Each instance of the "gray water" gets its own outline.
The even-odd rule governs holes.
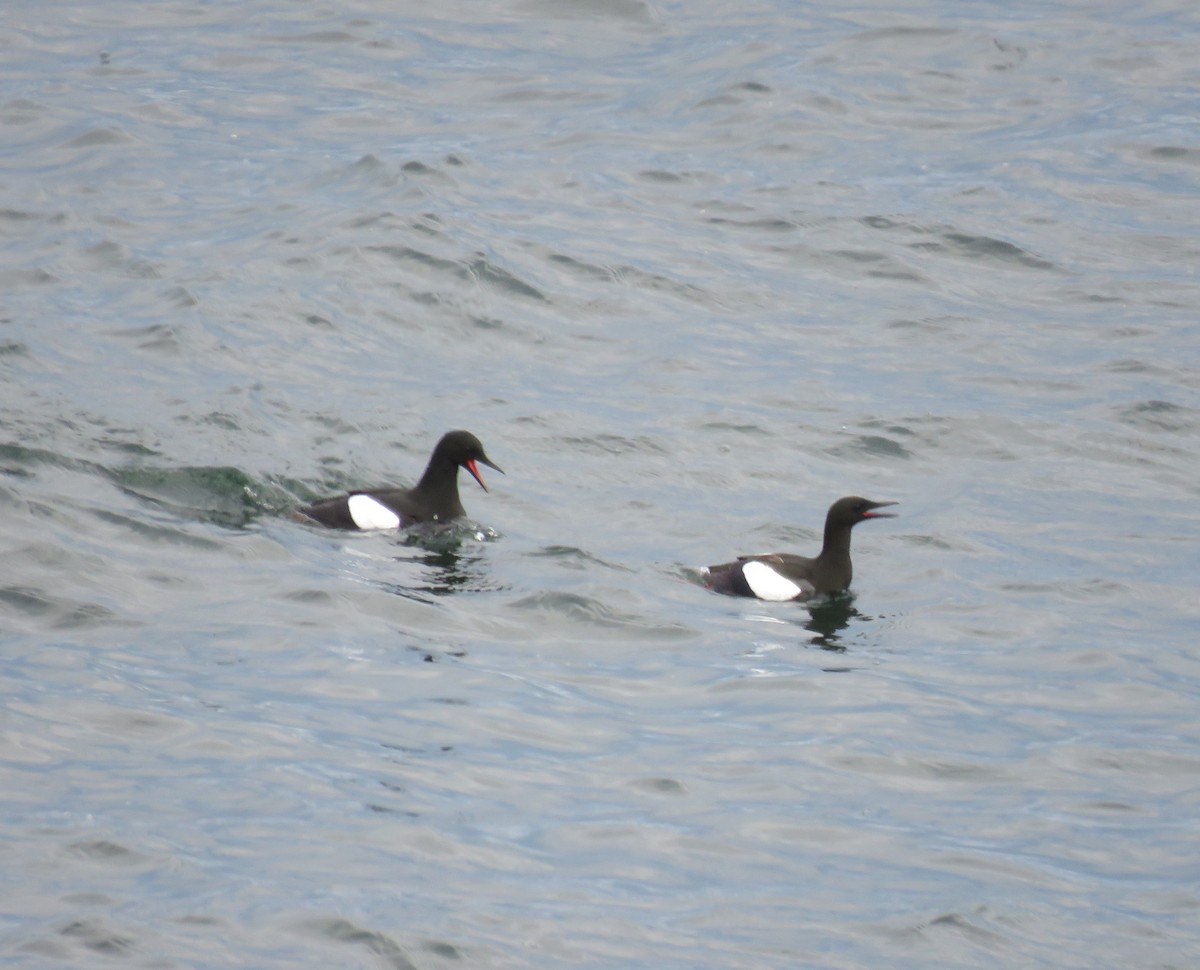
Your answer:
[[[1194,3],[737,4],[579,0],[439,3],[124,2],[7,2],[0,18],[0,961],[11,967],[716,968],[1182,968],[1200,965],[1200,662],[1197,649],[1200,504],[1200,16]],[[441,432],[470,428],[507,473],[461,484],[471,519],[449,537],[333,534],[289,519],[296,504],[355,486],[414,481]],[[721,598],[697,586],[689,568],[753,551],[814,551],[826,506],[848,492],[898,501],[900,517],[856,529],[854,597],[813,608]]]

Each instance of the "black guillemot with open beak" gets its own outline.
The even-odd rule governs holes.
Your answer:
[[[858,522],[878,517],[893,517],[894,513],[877,512],[878,508],[898,504],[894,502],[878,502],[855,496],[848,496],[835,501],[827,512],[822,550],[814,559],[786,553],[743,556],[732,562],[707,567],[701,570],[702,580],[708,588],[724,594],[754,597],[771,601],[805,600],[842,592],[849,587],[853,576],[850,552],[851,530]]]
[[[299,516],[332,528],[365,530],[402,528],[424,522],[443,522],[467,515],[459,497],[457,476],[459,466],[466,468],[483,489],[488,491],[476,463],[504,472],[486,456],[483,446],[476,436],[467,431],[455,430],[446,433],[439,441],[419,482],[413,488],[385,488],[354,491],[346,495],[320,501],[297,510]]]

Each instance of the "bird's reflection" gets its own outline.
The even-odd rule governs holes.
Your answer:
[[[394,557],[394,562],[412,565],[410,581],[381,584],[383,588],[395,594],[427,603],[431,597],[440,597],[462,592],[478,592],[497,588],[482,567],[484,557],[476,544],[476,540],[490,540],[498,536],[490,530],[480,530],[444,529],[411,531],[401,543],[405,553]]]
[[[812,634],[811,641],[814,645],[822,649],[834,652],[845,652],[846,646],[842,641],[840,634],[848,627],[852,620],[868,619],[854,607],[854,601],[852,595],[841,595],[810,606],[808,610],[808,617],[803,621],[796,621]]]

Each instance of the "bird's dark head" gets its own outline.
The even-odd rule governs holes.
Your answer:
[[[485,465],[503,474],[503,470],[488,458],[480,441],[474,434],[464,430],[455,430],[446,433],[441,439],[435,449],[435,454],[465,468],[486,492],[487,488],[476,463]]]
[[[830,508],[828,515],[828,521],[842,525],[852,526],[864,520],[885,517],[894,517],[896,513],[876,511],[881,508],[898,504],[893,501],[874,501],[858,496],[846,496],[836,501]]]

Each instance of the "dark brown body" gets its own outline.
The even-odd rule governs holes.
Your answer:
[[[854,577],[850,552],[851,531],[856,523],[872,518],[891,517],[892,513],[882,513],[874,510],[896,503],[871,501],[857,496],[846,496],[833,503],[827,512],[822,549],[819,554],[811,558],[788,553],[777,553],[743,556],[734,561],[707,567],[704,571],[704,584],[719,593],[782,601],[791,599],[802,600],[839,593],[847,589]]]
[[[466,431],[450,431],[440,439],[419,482],[411,488],[387,488],[360,490],[314,503],[297,510],[298,516],[332,528],[347,529],[362,529],[362,513],[355,514],[365,503],[355,497],[366,497],[395,516],[399,528],[425,522],[447,521],[467,514],[458,495],[458,468],[464,466],[486,492],[486,487],[475,463],[481,463],[502,473],[500,468],[488,459],[478,438]],[[377,514],[387,518],[384,512],[376,508]]]

